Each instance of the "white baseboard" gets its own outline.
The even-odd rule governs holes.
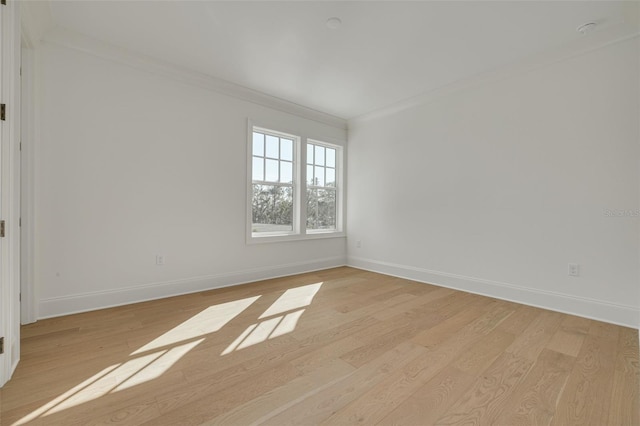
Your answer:
[[[147,284],[123,288],[88,293],[76,294],[53,298],[43,299],[39,301],[39,319],[42,319],[118,306],[208,290],[243,284],[268,279],[292,275],[343,266],[347,263],[345,257],[332,257],[302,262],[249,269],[242,271]]]
[[[409,266],[356,257],[348,257],[347,265],[356,268],[431,284],[518,303],[588,318],[634,328],[639,328],[640,322],[640,310],[636,307],[611,303],[588,298],[529,288],[506,283],[458,275]]]

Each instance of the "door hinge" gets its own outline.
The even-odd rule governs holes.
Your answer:
[[[6,117],[6,104],[0,104],[0,120],[5,121]]]
[[[21,216],[19,219],[19,227],[21,227]]]
[[[3,354],[4,352],[4,337],[0,337],[0,354]]]
[[[0,220],[0,237],[5,237],[5,222],[4,220]]]

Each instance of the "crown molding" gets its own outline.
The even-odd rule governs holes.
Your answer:
[[[614,44],[626,41],[640,36],[640,27],[632,21],[619,23],[600,30],[564,45],[507,65],[479,74],[449,84],[397,102],[387,106],[359,116],[349,119],[348,124],[349,128],[353,128],[362,123],[396,114],[402,111],[423,105],[448,96],[461,91],[487,84],[493,83],[547,67],[566,60],[587,54]]]
[[[347,130],[347,120],[279,98],[215,77],[179,66],[172,63],[134,52],[130,50],[97,40],[80,33],[59,27],[47,33],[43,39],[43,43],[56,45],[82,52],[94,56],[122,64],[184,83],[212,91],[311,120],[342,130]]]

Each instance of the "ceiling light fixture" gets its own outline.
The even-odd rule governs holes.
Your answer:
[[[597,24],[598,23],[593,22],[589,22],[581,25],[576,29],[580,34],[585,35],[591,32],[596,28]]]
[[[336,29],[341,26],[342,22],[341,19],[340,19],[336,17],[330,17],[326,22],[326,26],[330,29]]]

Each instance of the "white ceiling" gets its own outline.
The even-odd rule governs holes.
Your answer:
[[[583,38],[576,30],[579,25],[594,20],[600,23],[598,30],[617,28],[616,37],[638,32],[638,2],[603,1],[488,2],[484,1],[398,2],[258,1],[212,2],[196,1],[75,1],[53,0],[50,4],[54,24],[148,56],[160,59],[345,119],[356,117],[400,101],[571,43]],[[325,25],[326,19],[336,16],[342,20],[342,26],[332,31]]]

